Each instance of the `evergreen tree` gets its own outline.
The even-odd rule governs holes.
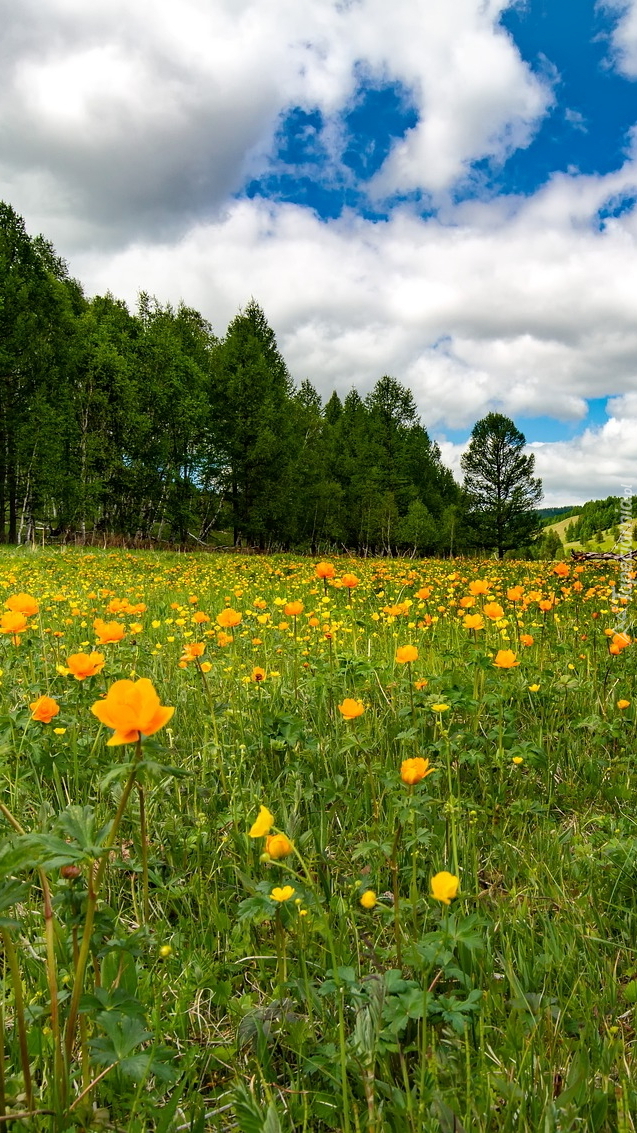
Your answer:
[[[462,457],[461,466],[464,473],[464,485],[471,520],[483,546],[497,549],[499,558],[503,558],[505,551],[522,546],[538,536],[541,530],[540,518],[535,510],[542,497],[541,481],[533,477],[534,455],[524,455],[525,438],[510,419],[498,413],[490,413],[474,426],[469,447]]]

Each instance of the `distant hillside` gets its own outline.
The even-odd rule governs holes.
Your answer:
[[[569,505],[569,506],[546,508],[538,509],[538,514],[542,521],[544,527],[551,526],[556,519],[561,518],[565,518],[577,515],[581,510],[581,505]]]

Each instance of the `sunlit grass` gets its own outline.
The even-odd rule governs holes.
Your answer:
[[[1,610],[25,621],[0,623],[0,759],[5,842],[0,858],[5,974],[0,1117],[45,1110],[30,1119],[33,1130],[101,1127],[136,1130],[449,1130],[631,1130],[637,1118],[633,1049],[637,994],[635,762],[637,671],[630,610],[614,596],[615,566],[333,559],[334,577],[307,558],[5,551],[0,556]],[[171,718],[138,717],[153,734],[138,745],[128,717],[93,710],[117,681],[148,679]],[[49,885],[53,902],[52,935],[44,933],[43,891]],[[57,1020],[50,1006],[53,986],[59,990]]]

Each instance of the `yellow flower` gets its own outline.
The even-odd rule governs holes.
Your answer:
[[[431,882],[432,896],[443,903],[449,905],[452,899],[456,897],[459,886],[459,878],[447,871],[441,871],[431,878]]]
[[[165,944],[160,947],[159,952],[159,956],[164,959],[172,955],[173,950],[171,945]]]
[[[273,859],[277,860],[289,855],[293,852],[293,843],[282,833],[266,836],[265,852]]]
[[[270,898],[275,901],[281,903],[288,901],[296,891],[291,885],[286,885],[285,887],[274,887],[270,894]]]
[[[266,836],[269,832],[274,822],[274,817],[270,811],[265,806],[261,805],[257,818],[251,827],[248,833],[250,837],[257,838]]]
[[[65,734],[67,730],[66,727],[59,727],[53,729],[54,734],[59,735],[61,735]]]
[[[400,772],[402,781],[410,786],[419,782],[424,778],[433,773],[436,769],[429,766],[429,760],[421,757],[407,758],[402,763]]]
[[[449,709],[449,705],[442,703],[436,703],[431,705],[431,710],[435,712],[439,712],[441,713],[446,711]]]
[[[528,686],[528,687],[531,692],[535,692],[539,691],[540,687],[540,685],[536,683],[537,684],[532,684]]]
[[[346,698],[338,707],[345,720],[352,720],[362,715],[365,710],[363,703],[361,701],[350,698]]]
[[[374,890],[370,889],[364,892],[360,898],[360,904],[365,909],[372,909],[377,903],[377,896]]]
[[[512,756],[512,761],[515,765],[519,765],[523,764],[524,761],[522,757],[518,756],[514,756],[513,758]]]
[[[418,652],[417,648],[411,645],[407,645],[397,648],[395,658],[396,662],[402,664],[409,663],[418,660]]]

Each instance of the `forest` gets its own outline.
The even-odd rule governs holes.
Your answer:
[[[472,523],[470,505],[419,418],[412,392],[393,377],[382,375],[365,398],[353,388],[342,401],[335,392],[324,404],[310,381],[294,382],[261,306],[252,298],[219,339],[201,313],[181,303],[176,308],[141,293],[135,313],[112,294],[88,298],[48,239],[28,235],[24,222],[9,204],[0,203],[0,543],[79,541],[95,544],[123,541],[142,546],[251,547],[263,550],[351,551],[360,554],[449,554],[485,548],[484,525]],[[529,545],[515,550],[528,555]]]

